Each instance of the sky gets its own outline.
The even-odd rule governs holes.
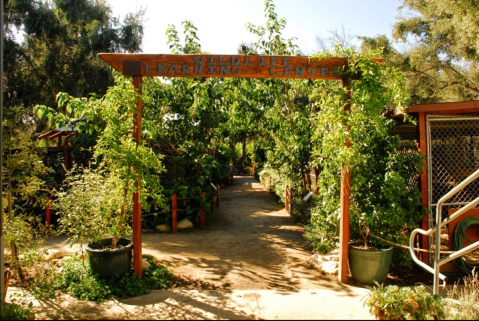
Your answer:
[[[180,37],[180,44],[184,44],[182,21],[189,20],[198,29],[197,33],[202,49],[213,54],[236,54],[238,46],[242,43],[250,43],[259,39],[246,29],[246,22],[258,26],[265,26],[267,22],[264,11],[264,0],[108,0],[114,16],[122,19],[130,12],[136,12],[141,9],[146,9],[144,21],[143,53],[156,54],[162,54],[171,53],[167,41],[166,31],[169,24],[175,25]],[[318,51],[316,36],[326,39],[331,35],[331,31],[343,31],[347,34],[372,37],[379,35],[385,35],[391,39],[392,25],[396,22],[399,14],[398,7],[402,4],[403,0],[273,0],[278,18],[286,18],[286,27],[283,32],[283,38],[297,38],[295,42],[303,53],[310,54]]]

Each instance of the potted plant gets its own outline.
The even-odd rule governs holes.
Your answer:
[[[68,174],[65,188],[59,192],[54,205],[61,217],[60,221],[64,232],[68,233],[71,243],[79,243],[82,248],[86,246],[92,269],[101,276],[108,277],[113,273],[120,274],[130,270],[131,264],[132,242],[126,237],[131,234],[132,194],[137,191],[142,208],[153,206],[165,207],[162,194],[162,187],[159,180],[160,174],[164,170],[160,156],[150,147],[150,131],[142,131],[142,143],[132,136],[134,131],[132,117],[137,111],[138,92],[134,89],[131,80],[116,74],[116,86],[110,87],[104,97],[76,98],[62,92],[57,95],[59,109],[67,113],[58,113],[52,109],[44,106],[37,106],[36,110],[41,119],[48,117],[51,126],[71,123],[81,119],[77,126],[78,132],[98,137],[94,147],[93,160],[94,168],[84,168]],[[118,260],[125,262],[124,268],[116,270]],[[105,259],[106,254],[111,254],[109,260]],[[121,253],[125,258],[118,258]],[[74,138],[71,144],[76,144]],[[112,263],[105,263],[111,259]],[[148,119],[143,120],[148,124]]]
[[[109,277],[116,274],[121,275],[128,273],[131,267],[132,251],[132,241],[127,238],[131,233],[131,228],[129,224],[130,213],[127,209],[127,199],[123,199],[122,193],[118,189],[118,180],[110,173],[106,173],[102,167],[96,169],[86,168],[68,174],[66,178],[66,186],[58,193],[54,205],[60,216],[59,220],[61,231],[67,234],[71,245],[78,244],[83,258],[85,257],[85,249],[88,254],[91,270],[103,277]],[[119,208],[118,204],[124,204]]]
[[[349,265],[352,276],[358,282],[374,286],[374,282],[383,283],[387,277],[392,258],[394,244],[407,245],[409,240],[408,236],[423,214],[419,209],[420,203],[420,193],[414,182],[420,173],[422,164],[422,157],[417,153],[399,153],[399,137],[390,134],[390,130],[394,124],[384,116],[374,123],[376,131],[372,131],[367,122],[363,124],[365,132],[369,132],[368,143],[358,147],[357,152],[361,154],[361,159],[355,165],[352,171],[350,212],[352,213],[351,222],[351,236],[354,241],[349,244]],[[383,135],[377,133],[377,125],[387,129]],[[405,250],[401,255],[408,255]]]

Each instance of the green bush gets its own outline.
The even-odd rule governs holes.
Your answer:
[[[114,277],[110,279],[104,279],[100,278],[90,270],[89,265],[84,263],[81,259],[75,257],[70,260],[67,260],[62,263],[62,270],[55,275],[42,281],[48,286],[36,286],[37,289],[43,289],[47,287],[51,290],[57,290],[69,294],[77,299],[97,302],[101,302],[113,298],[122,299],[147,294],[153,289],[164,289],[169,287],[173,278],[173,274],[164,266],[156,265],[150,257],[147,257],[147,261],[151,264],[150,268],[144,270],[141,278],[137,278],[135,274],[132,272],[120,277]]]
[[[34,315],[31,311],[32,305],[31,301],[28,305],[23,303],[17,304],[14,300],[9,303],[4,303],[3,308],[0,312],[0,320],[29,320],[33,319]]]
[[[376,283],[374,287],[366,286],[371,291],[365,299],[364,305],[367,305],[371,314],[380,320],[428,320],[432,319],[437,320],[445,318],[444,309],[444,303],[441,297],[432,295],[421,285],[413,287],[399,287],[395,285],[384,286]]]

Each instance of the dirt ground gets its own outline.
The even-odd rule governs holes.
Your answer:
[[[174,287],[190,289],[227,289],[236,290],[257,289],[271,289],[281,291],[295,291],[325,287],[342,287],[336,276],[321,272],[308,264],[307,259],[312,255],[302,235],[303,229],[300,224],[296,224],[285,210],[283,205],[277,203],[277,197],[268,191],[254,176],[235,176],[230,186],[222,188],[220,192],[220,206],[216,208],[213,214],[206,217],[206,225],[205,229],[185,230],[175,233],[143,233],[143,254],[153,255],[156,260],[170,268],[176,277]],[[385,284],[412,285],[419,283],[432,286],[432,275],[418,268],[413,270],[401,269],[392,269]],[[350,278],[349,285],[362,286]]]

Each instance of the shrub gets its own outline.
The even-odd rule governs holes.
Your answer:
[[[32,305],[31,301],[27,306],[25,303],[21,303],[17,304],[13,299],[11,303],[4,303],[3,308],[0,312],[0,320],[29,320],[33,319],[34,315],[31,311]]]
[[[136,296],[147,294],[153,289],[164,289],[169,287],[173,278],[173,274],[165,267],[154,263],[152,257],[147,257],[147,261],[151,264],[150,268],[144,270],[141,278],[137,278],[133,271],[121,277],[114,277],[110,279],[102,279],[92,272],[88,264],[84,264],[82,260],[76,256],[71,259],[63,261],[61,268],[61,272],[49,273],[47,277],[34,281],[33,293],[36,298],[44,298],[53,299],[56,291],[66,293],[80,300],[85,300],[97,302],[101,302],[113,298],[123,299]]]
[[[374,287],[366,286],[371,291],[365,299],[364,305],[368,305],[370,313],[380,320],[423,320],[432,319],[436,320],[445,318],[443,298],[431,295],[422,285],[411,287],[399,287],[394,285],[384,286],[376,283]]]

